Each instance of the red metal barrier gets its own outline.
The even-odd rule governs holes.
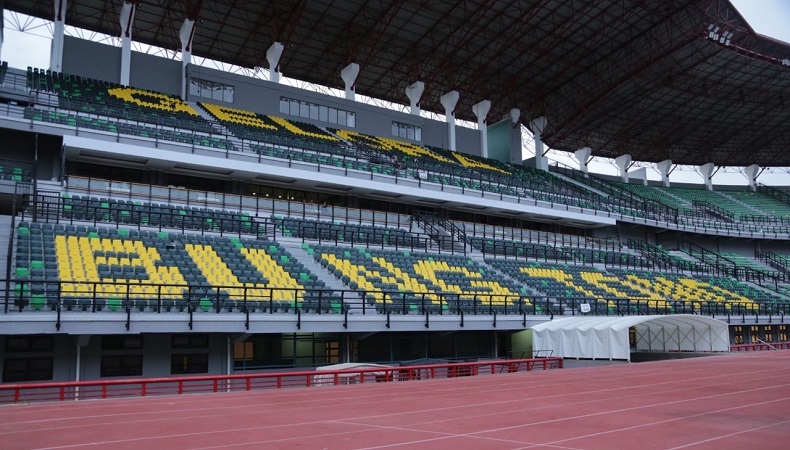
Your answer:
[[[782,342],[780,343],[767,343],[745,344],[733,345],[729,348],[731,352],[756,351],[760,351],[781,350],[790,349],[790,342]]]
[[[0,404],[8,403],[97,399],[162,395],[176,395],[215,392],[231,392],[257,390],[323,386],[377,382],[398,382],[425,379],[491,375],[524,371],[558,369],[563,367],[563,359],[558,357],[544,358],[411,366],[370,368],[332,371],[308,371],[157,378],[13,384],[0,385]]]

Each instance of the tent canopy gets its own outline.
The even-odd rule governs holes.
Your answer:
[[[636,332],[636,351],[658,351],[663,352],[682,351],[705,352],[729,352],[729,339],[728,328],[725,323],[705,316],[689,315],[671,315],[666,316],[584,317],[563,318],[543,323],[533,327],[533,349],[538,350],[552,350],[555,356],[574,358],[609,359],[630,360],[631,347],[629,337],[629,330],[632,326]]]

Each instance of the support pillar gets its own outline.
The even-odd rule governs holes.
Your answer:
[[[181,43],[182,61],[182,73],[181,94],[182,100],[187,100],[189,91],[188,88],[189,81],[187,77],[187,67],[191,62],[191,46],[195,29],[195,21],[190,19],[185,19],[180,29],[179,35]]]
[[[629,175],[629,180],[638,180],[642,185],[647,186],[647,167],[643,167],[630,172],[629,171],[628,177]]]
[[[548,166],[547,159],[544,154],[545,152],[542,140],[542,134],[545,129],[547,122],[546,117],[540,116],[529,121],[529,127],[534,134],[535,150],[534,167],[539,170],[548,171]]]
[[[574,155],[577,160],[579,164],[579,170],[585,174],[589,174],[588,164],[590,160],[591,151],[591,147],[583,147],[576,151]]]
[[[757,190],[757,177],[761,174],[761,170],[760,166],[756,164],[751,164],[753,165],[748,166],[744,169],[744,173],[749,181],[749,186],[751,191],[756,192]]]
[[[63,45],[65,33],[65,23],[67,7],[67,0],[54,0],[53,38],[51,51],[50,70],[57,72],[62,72]]]
[[[660,162],[656,164],[656,167],[659,172],[661,176],[661,182],[662,186],[666,187],[670,186],[669,176],[673,168],[673,164],[672,160],[667,159]]]
[[[630,167],[632,160],[631,154],[625,154],[618,157],[614,160],[619,170],[620,174],[621,181],[628,183],[629,179],[628,170]]]
[[[266,57],[269,65],[270,81],[277,83],[279,83],[280,79],[279,65],[279,61],[282,55],[284,49],[284,45],[279,42],[274,42],[268,49],[266,53]]]
[[[341,70],[341,77],[345,84],[345,98],[351,100],[355,100],[355,92],[354,88],[355,82],[359,73],[360,69],[359,65],[356,63],[351,63]]]
[[[424,92],[424,82],[420,81],[416,81],[405,88],[405,92],[410,102],[410,114],[420,116],[420,110],[419,103],[422,96]]]
[[[2,48],[4,37],[4,12],[3,1],[0,1],[0,62],[2,59]]]
[[[699,166],[699,171],[703,178],[706,189],[713,191],[712,184],[712,177],[714,174],[715,165],[712,163],[708,163],[703,165]]]
[[[448,133],[449,149],[452,151],[456,151],[456,144],[455,123],[454,114],[455,108],[460,96],[458,91],[453,90],[441,96],[440,101],[444,108],[446,119],[448,126]]]
[[[523,164],[523,158],[522,141],[520,121],[521,112],[519,108],[512,108],[509,113],[511,126],[510,162],[514,164]]]
[[[484,100],[472,106],[472,110],[477,118],[477,121],[480,138],[481,157],[488,158],[488,139],[486,118],[490,110],[491,104],[490,100]]]
[[[126,1],[122,6],[119,19],[121,30],[121,37],[122,41],[121,52],[121,62],[120,85],[129,86],[131,61],[131,51],[132,33],[136,4]]]

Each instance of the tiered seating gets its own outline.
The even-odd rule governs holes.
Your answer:
[[[274,217],[275,226],[280,228],[284,236],[290,236],[310,240],[345,242],[355,244],[398,247],[419,248],[426,249],[429,238],[419,236],[406,230],[398,228],[387,228],[369,225],[321,221],[307,219]]]
[[[729,212],[735,216],[736,220],[742,216],[754,216],[756,212],[747,207],[722,196],[717,192],[704,189],[699,189],[672,187],[655,187],[658,189],[671,194],[684,200],[691,204],[695,201],[705,202],[719,208]]]
[[[20,308],[42,309],[59,307],[70,310],[118,310],[125,306],[147,311],[194,310],[287,312],[298,306],[304,311],[338,312],[342,307],[338,295],[328,290],[322,282],[276,242],[161,232],[98,228],[84,226],[37,224],[19,224],[15,276],[15,297]]]
[[[17,161],[4,160],[0,160],[0,180],[9,180],[17,182],[25,182],[32,181],[33,177],[33,173],[31,165]]]
[[[790,205],[773,198],[765,194],[748,191],[727,191],[726,194],[761,211],[765,214],[782,219],[790,219]],[[754,211],[752,215],[759,215]]]
[[[667,309],[671,310],[695,305],[697,309],[702,302],[721,303],[728,307],[734,304],[750,309],[758,303],[768,304],[776,302],[776,298],[734,280],[722,277],[701,277],[693,278],[681,275],[617,269],[607,269],[608,274],[589,266],[555,265],[519,262],[512,260],[491,260],[490,264],[514,278],[552,297],[563,298],[582,297],[608,303],[607,306],[614,307],[612,300],[640,300],[645,302],[649,308]]]
[[[508,257],[537,260],[552,260],[570,262],[579,262],[585,264],[599,263],[633,267],[646,267],[650,264],[640,257],[632,254],[619,251],[610,251],[567,246],[497,239],[473,237],[466,237],[472,247],[479,250],[485,254]]]
[[[186,131],[144,125],[120,121],[116,121],[101,117],[91,117],[68,113],[61,110],[56,111],[29,107],[24,110],[24,117],[31,120],[82,128],[103,131],[115,134],[122,134],[165,141],[184,143],[191,145],[215,148],[222,150],[233,150],[233,145],[228,140],[222,137],[204,135]]]
[[[350,158],[323,153],[308,152],[290,148],[284,148],[253,144],[251,147],[254,151],[266,156],[300,162],[304,162],[324,166],[330,166],[394,176],[397,172],[397,168],[391,165],[377,164],[364,159]]]
[[[153,227],[216,231],[257,235],[264,232],[258,223],[253,220],[249,213],[242,213],[182,206],[175,206],[168,204],[155,204],[146,202],[105,198],[73,196],[64,193],[62,201],[63,217],[79,221],[96,222],[110,222],[122,224],[134,224]]]
[[[166,94],[123,86],[112,83],[49,71],[29,69],[28,76],[33,78],[31,84],[37,92],[50,92],[58,95],[59,107],[101,116],[112,117],[137,122],[142,122],[207,133],[212,133],[210,124],[206,121],[187,103],[178,97]]]
[[[479,310],[513,312],[530,304],[525,291],[507,279],[463,256],[422,253],[402,251],[322,246],[314,246],[309,249],[314,252],[316,260],[352,289],[363,292],[369,303],[378,309],[397,313],[457,311],[470,312]]]
[[[754,270],[758,272],[766,273],[775,272],[752,258],[747,257],[737,253],[731,252],[720,252],[720,255],[735,263],[737,266],[742,267],[748,268]]]
[[[353,152],[349,151],[336,136],[326,132],[317,126],[301,122],[290,121],[280,117],[263,115],[250,111],[208,103],[199,103],[200,106],[234,135],[241,139],[255,141],[272,144],[279,147],[289,147],[316,152],[339,155],[356,156]],[[269,146],[259,146],[257,151],[265,153]]]
[[[40,94],[56,93],[58,111],[43,108],[27,108],[24,116],[29,119],[156,139],[200,145],[222,149],[233,149],[233,144],[223,137],[210,136],[214,131],[210,123],[204,119],[186,102],[176,96],[117,85],[112,83],[54,72],[28,68],[28,84],[31,90]],[[70,114],[62,110],[76,111],[80,114]]]

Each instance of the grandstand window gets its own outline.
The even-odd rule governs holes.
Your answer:
[[[143,359],[142,355],[106,355],[101,357],[100,370],[100,377],[141,376],[143,367]]]
[[[5,349],[7,353],[40,352],[53,351],[53,340],[52,336],[31,336],[27,337],[23,336],[19,337],[15,336],[11,336],[6,339]]]
[[[103,350],[137,350],[143,348],[142,336],[138,335],[131,335],[127,336],[123,335],[110,335],[102,337],[102,343],[101,345]]]
[[[3,360],[3,369],[2,382],[46,381],[52,379],[53,375],[53,358],[49,357],[40,357],[36,358],[11,358]]]
[[[406,139],[417,141],[421,141],[421,127],[412,125],[395,122],[392,122],[392,132],[393,136]]]
[[[779,325],[778,329],[779,333],[779,340],[780,342],[784,342],[788,341],[787,326],[785,325]]]
[[[297,117],[351,127],[355,127],[355,113],[299,100],[281,97],[280,102],[280,113],[292,115]]]
[[[208,353],[194,353],[192,354],[173,354],[171,357],[171,374],[174,375],[203,373],[208,373]]]
[[[196,96],[208,99],[229,103],[233,103],[235,90],[233,86],[217,82],[204,80],[196,78],[190,78],[190,95]]]
[[[178,349],[201,348],[207,348],[209,340],[207,334],[178,334],[171,337],[171,347]]]

